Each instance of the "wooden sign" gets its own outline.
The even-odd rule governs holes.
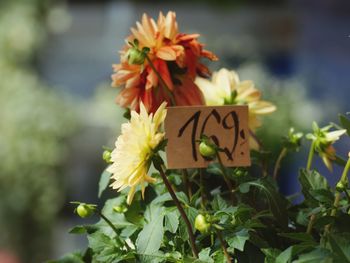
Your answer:
[[[167,116],[165,120],[165,130],[168,141],[166,149],[167,161],[167,165],[169,169],[191,168],[202,168],[207,167],[210,161],[203,158],[199,152],[199,140],[203,134],[210,138],[224,151],[219,153],[223,164],[228,167],[246,166],[250,165],[249,139],[248,118],[248,106],[185,106],[183,107],[169,107],[167,110]]]

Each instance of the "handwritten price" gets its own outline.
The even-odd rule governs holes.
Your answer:
[[[197,141],[204,135],[210,137],[216,145],[223,149],[223,153],[226,158],[223,159],[224,164],[228,166],[246,166],[250,164],[248,138],[247,139],[248,129],[248,111],[246,106],[227,106],[211,107],[202,106],[198,107],[174,107],[168,109],[168,115],[165,122],[165,127],[168,140],[167,152],[168,168],[186,168],[205,167],[208,165],[208,161],[201,157],[198,153],[198,145]]]

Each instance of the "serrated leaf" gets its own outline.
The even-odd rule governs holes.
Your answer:
[[[172,198],[170,194],[169,193],[165,193],[155,198],[152,202],[152,203],[156,205],[161,204],[168,201],[172,201]],[[176,195],[180,202],[181,201],[183,204],[187,204],[188,206],[189,201],[185,193],[181,192],[176,192]]]
[[[165,230],[167,230],[171,232],[172,233],[176,233],[177,230],[179,225],[179,214],[177,210],[173,210],[175,211],[167,212],[165,215]]]
[[[314,206],[317,206],[319,201],[313,196],[313,191],[318,190],[328,190],[329,188],[328,184],[326,179],[316,171],[315,170],[309,171],[305,169],[301,169],[299,172],[299,182],[301,183],[302,187],[302,192],[307,202],[308,202]]]
[[[247,240],[249,240],[249,232],[247,229],[243,229],[235,233],[233,237],[227,239],[228,245],[233,248],[240,250],[240,251],[244,251],[244,246]]]
[[[89,246],[95,253],[99,253],[103,251],[105,249],[109,247],[116,248],[117,246],[117,245],[114,239],[112,239],[108,236],[103,233],[99,232],[98,232],[88,235]]]
[[[214,196],[212,203],[212,208],[216,211],[218,211],[226,209],[228,206],[225,200],[218,194]]]
[[[214,260],[210,257],[210,253],[211,249],[210,248],[207,248],[203,249],[199,252],[198,257],[199,257],[198,259],[193,262],[195,263],[214,263]]]
[[[148,208],[148,223],[144,227],[142,231],[140,232],[136,241],[137,252],[141,254],[151,254],[157,252],[160,248],[163,237],[164,231],[163,223],[164,219],[164,208],[161,206],[152,204]]]
[[[98,197],[100,198],[102,194],[107,187],[109,183],[111,175],[112,174],[108,172],[106,168],[101,175],[99,183]]]

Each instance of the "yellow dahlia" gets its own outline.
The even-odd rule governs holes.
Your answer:
[[[145,107],[141,102],[140,107],[140,114],[133,110],[131,113],[131,118],[129,122],[122,125],[121,135],[118,138],[115,144],[115,148],[112,152],[111,159],[112,164],[106,170],[112,174],[111,179],[115,181],[111,185],[112,188],[120,191],[128,187],[130,187],[126,203],[131,204],[137,186],[141,185],[142,197],[144,197],[145,183],[151,183],[156,180],[147,174],[151,163],[151,158],[154,150],[164,138],[164,133],[158,131],[166,116],[166,103],[162,103],[155,113],[148,114]]]
[[[230,71],[222,67],[218,72],[213,73],[211,81],[200,77],[197,77],[195,82],[202,92],[204,94],[206,105],[210,106],[223,105],[248,105],[249,109],[249,128],[253,131],[261,125],[258,115],[262,115],[271,113],[276,110],[276,106],[269,102],[261,100],[261,92],[257,89],[252,81],[248,80],[244,81],[240,81],[238,75],[235,71]]]
[[[126,40],[127,44],[121,52],[120,64],[112,65],[115,72],[112,76],[112,86],[118,87],[122,86],[123,88],[117,98],[117,103],[123,107],[129,107],[137,111],[141,100],[149,112],[154,112],[163,101],[172,102],[171,95],[176,105],[200,105],[204,104],[203,96],[198,88],[194,83],[194,80],[197,75],[205,76],[209,74],[208,68],[199,61],[202,56],[213,60],[217,60],[216,56],[210,52],[203,49],[204,45],[198,42],[199,34],[184,34],[179,32],[175,12],[168,12],[166,16],[160,13],[157,22],[145,14],[142,17],[141,23],[137,22],[135,28],[131,28],[132,33]],[[148,51],[147,55],[157,71],[166,84],[169,90],[165,92],[157,75],[145,57],[139,54],[136,59],[130,59],[130,54],[135,53],[133,43],[137,42],[137,48],[141,50],[147,47]]]

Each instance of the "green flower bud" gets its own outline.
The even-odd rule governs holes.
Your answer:
[[[111,151],[109,150],[105,150],[103,153],[102,157],[105,162],[108,163],[112,163],[111,158]]]
[[[93,215],[94,210],[91,206],[84,204],[80,204],[76,209],[77,214],[82,218],[85,218],[90,216]]]
[[[195,228],[201,232],[202,234],[207,233],[208,233],[210,228],[211,224],[207,222],[207,220],[205,216],[201,214],[198,214],[195,219]]]
[[[115,206],[113,207],[113,211],[119,213],[123,213],[127,212],[128,208],[124,205],[118,205],[120,206]]]
[[[128,60],[129,64],[135,64],[139,65],[143,64],[146,56],[143,52],[134,47],[133,47],[129,49],[128,54]]]
[[[204,141],[202,141],[199,145],[199,151],[202,156],[208,158],[214,158],[216,154],[216,150],[215,147],[211,146],[211,145]]]
[[[348,185],[347,182],[345,182],[339,181],[336,185],[336,190],[340,192],[342,192],[347,189]]]

